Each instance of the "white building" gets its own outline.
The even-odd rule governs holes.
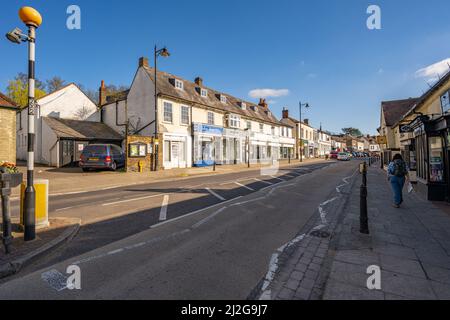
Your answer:
[[[41,164],[58,167],[72,164],[78,160],[84,146],[94,141],[117,142],[119,138],[115,133],[104,125],[99,123],[99,114],[96,112],[97,108],[96,104],[79,89],[75,84],[72,83],[37,100],[39,107],[35,119],[35,131],[36,135],[35,144],[35,162]],[[17,158],[20,160],[27,160],[27,138],[28,108],[24,108],[17,113]]]
[[[165,169],[195,166],[205,166],[213,164],[234,164],[246,162],[249,152],[251,162],[277,160],[282,156],[284,148],[294,149],[295,140],[292,136],[292,128],[281,123],[273,116],[264,100],[257,104],[246,101],[204,86],[201,77],[192,82],[162,71],[157,72],[157,90],[158,116],[157,127],[161,158],[160,165]],[[155,136],[155,89],[154,69],[150,68],[146,58],[140,58],[138,69],[129,91],[123,98],[110,102],[102,101],[102,121],[123,135],[127,118],[129,122],[129,134],[148,136]]]
[[[317,133],[318,141],[318,155],[319,157],[323,157],[329,155],[332,149],[331,135],[329,133],[325,132],[320,129]]]

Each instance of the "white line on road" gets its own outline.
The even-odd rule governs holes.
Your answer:
[[[195,229],[199,227],[203,224],[207,222],[226,209],[228,208],[226,206],[219,209],[207,217],[201,220],[192,226],[193,229]]]
[[[67,210],[71,209],[77,206],[69,206],[71,207],[67,207],[54,210],[56,212]]]
[[[253,180],[255,180],[269,185],[273,185],[273,183],[263,180],[257,178],[253,178]]]
[[[223,201],[227,200],[221,196],[214,191],[209,188],[205,188],[205,190],[206,190],[210,193],[217,198],[222,201]]]
[[[269,177],[273,177],[271,178],[282,181],[286,181],[286,180],[272,175]]]
[[[239,196],[232,199],[222,202],[194,211],[177,217],[172,219],[161,222],[150,226],[150,228],[155,228],[163,225],[167,223],[173,222],[178,220],[204,211],[208,209],[214,208],[214,207],[228,203],[243,197],[244,196]]]
[[[234,181],[235,184],[247,189],[251,191],[256,191],[252,188],[247,186],[236,181],[235,183]]]
[[[163,201],[161,207],[159,219],[159,221],[165,221],[167,218],[167,210],[169,199],[169,195],[164,195]]]
[[[109,206],[118,204],[123,203],[140,200],[156,197],[162,196],[165,194],[155,194],[157,195],[146,196],[144,197],[134,198],[123,200],[112,202],[107,203],[103,203],[102,206]]]

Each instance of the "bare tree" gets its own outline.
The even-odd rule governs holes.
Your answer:
[[[63,79],[57,76],[54,76],[54,77],[48,80],[46,80],[47,89],[50,93],[62,88],[67,83]]]
[[[79,120],[86,120],[92,112],[86,107],[88,106],[84,105],[83,106],[79,108],[74,112],[74,116]]]

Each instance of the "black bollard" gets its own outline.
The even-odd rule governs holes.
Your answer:
[[[362,176],[362,183],[360,189],[360,233],[367,234],[369,234],[368,222],[367,201],[367,167],[365,161],[363,164],[362,162],[360,169]]]

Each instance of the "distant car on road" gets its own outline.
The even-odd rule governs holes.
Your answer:
[[[109,169],[114,171],[118,168],[125,166],[125,155],[120,147],[113,144],[92,144],[85,147],[82,153],[80,158],[79,165],[85,173],[91,169]]]
[[[330,159],[337,159],[338,156],[338,152],[336,151],[331,151],[330,154]]]
[[[337,160],[344,161],[348,161],[350,160],[350,156],[346,153],[344,152],[340,152],[339,154],[338,152],[337,159]]]

